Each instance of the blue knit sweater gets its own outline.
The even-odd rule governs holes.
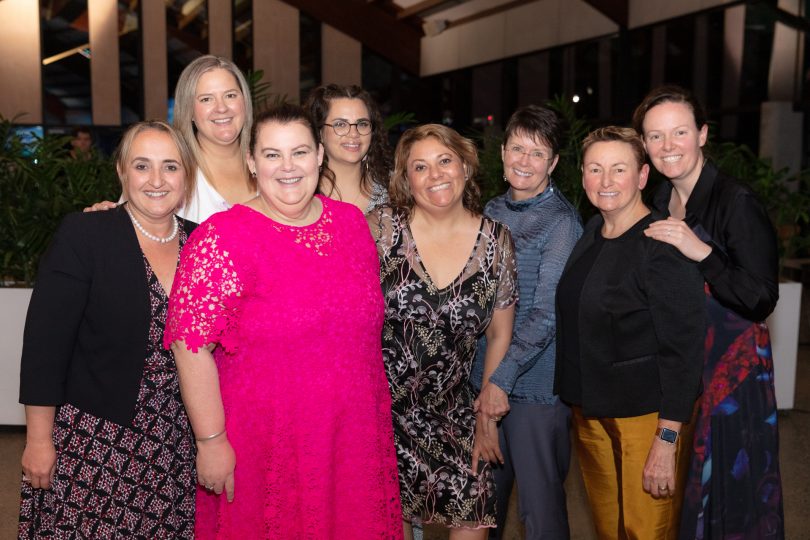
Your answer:
[[[569,255],[582,233],[581,220],[577,211],[551,182],[548,188],[535,197],[521,201],[512,200],[511,189],[504,194],[493,199],[486,205],[484,214],[505,224],[510,228],[516,248],[518,274],[519,296],[511,346],[490,380],[505,391],[512,402],[550,404],[556,401],[553,390],[555,359],[555,293],[559,279]],[[476,389],[480,391],[487,340],[483,336],[479,341],[477,355],[470,380]]]

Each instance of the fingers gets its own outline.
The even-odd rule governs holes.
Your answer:
[[[480,398],[477,398],[473,403],[473,411],[474,413],[478,413],[480,408],[481,403]]]
[[[480,454],[478,445],[477,444],[473,446],[472,457],[472,462],[471,467],[473,475],[478,475],[478,463],[481,458],[481,454]]]
[[[231,472],[226,478],[224,485],[225,490],[228,503],[233,502],[234,496],[234,476]]]

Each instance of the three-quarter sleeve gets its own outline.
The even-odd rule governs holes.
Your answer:
[[[236,269],[232,256],[213,223],[207,221],[192,234],[183,250],[173,285],[163,340],[166,349],[175,341],[184,341],[189,350],[196,352],[203,346],[214,343],[222,346],[224,350],[233,352],[238,344],[234,331],[236,326],[239,306],[244,287],[243,281]]]
[[[702,277],[693,262],[686,259],[670,245],[660,244],[654,248],[648,267],[646,291],[654,330],[659,347],[657,356],[661,393],[659,416],[664,419],[688,423],[692,415],[695,401],[699,394],[704,352],[704,338],[706,330],[706,316]]]
[[[58,405],[64,402],[67,376],[83,314],[87,305],[92,277],[91,265],[87,259],[86,244],[75,215],[70,215],[65,218],[57,231],[51,244],[41,260],[25,323],[20,376],[20,402],[29,405]]]
[[[517,280],[517,266],[515,252],[515,245],[509,230],[506,226],[501,226],[497,237],[498,249],[497,286],[495,304],[495,309],[503,309],[507,308],[516,302],[518,297]]]
[[[778,253],[775,233],[764,207],[750,192],[740,191],[726,210],[724,220],[716,232],[723,247],[711,241],[712,252],[698,266],[716,299],[727,308],[752,321],[762,321],[773,311],[778,299]]]

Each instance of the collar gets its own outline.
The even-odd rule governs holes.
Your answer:
[[[708,204],[709,196],[712,190],[719,171],[716,165],[707,158],[698,179],[690,195],[686,205],[686,213],[687,221],[690,216],[699,215],[704,210],[704,206]],[[674,185],[669,181],[663,182],[653,198],[653,208],[665,216],[669,216],[669,203]]]
[[[551,178],[545,190],[533,197],[523,200],[517,201],[512,198],[512,190],[511,186],[505,194],[504,199],[506,207],[510,210],[518,212],[522,212],[530,209],[540,204],[553,196],[556,191],[556,187]]]

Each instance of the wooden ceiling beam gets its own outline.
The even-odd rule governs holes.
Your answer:
[[[514,0],[504,4],[480,11],[470,15],[448,22],[447,28],[455,27],[472,22],[479,19],[500,13],[535,1],[536,0]]]
[[[397,17],[398,19],[402,19],[416,15],[442,5],[451,3],[451,0],[424,0],[409,7],[399,10]]]
[[[629,0],[585,0],[585,2],[609,18],[623,28],[627,28],[629,20]]]
[[[333,27],[359,41],[367,47],[413,74],[419,75],[421,29],[407,22],[397,20],[396,16],[385,11],[380,5],[362,0],[325,1],[321,0],[283,0],[284,2]]]

